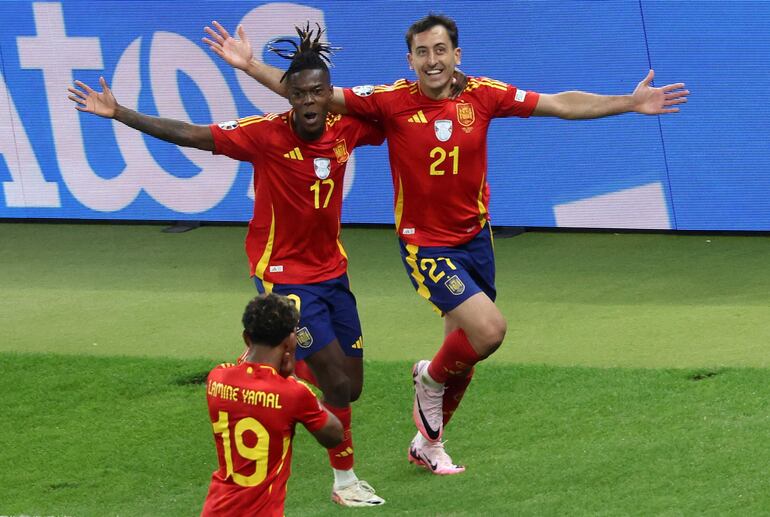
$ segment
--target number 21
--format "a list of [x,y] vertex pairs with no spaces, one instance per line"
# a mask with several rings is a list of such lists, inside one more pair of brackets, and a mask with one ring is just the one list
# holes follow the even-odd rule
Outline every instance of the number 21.
[[437,167],[441,166],[446,159],[447,155],[452,158],[452,174],[456,175],[458,174],[459,150],[459,146],[454,146],[449,153],[444,149],[440,147],[436,147],[431,150],[429,156],[435,160],[431,163],[430,170],[430,175],[445,175],[445,169],[440,169]]

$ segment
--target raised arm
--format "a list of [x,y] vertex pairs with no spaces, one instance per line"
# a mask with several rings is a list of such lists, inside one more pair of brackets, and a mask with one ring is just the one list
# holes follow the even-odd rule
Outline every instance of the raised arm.
[[654,76],[654,71],[650,70],[647,75],[637,86],[631,95],[601,95],[578,91],[568,91],[555,94],[541,94],[537,106],[533,112],[533,116],[549,116],[567,119],[591,119],[631,112],[653,115],[665,114],[678,112],[679,108],[674,106],[686,102],[689,91],[684,89],[684,83],[671,84],[658,88],[650,86]]
[[[203,30],[211,37],[205,37],[201,40],[208,45],[210,49],[231,66],[241,70],[264,86],[284,98],[289,98],[285,83],[281,81],[284,71],[254,59],[251,44],[241,24],[236,29],[237,39],[232,36],[223,26],[216,21],[212,21],[213,28],[207,26]],[[346,113],[343,89],[334,86],[333,98],[331,108],[336,113]]]
[[209,127],[192,124],[176,120],[150,116],[129,109],[119,105],[103,77],[100,77],[102,92],[97,92],[81,81],[75,81],[76,88],[68,87],[69,94],[68,98],[74,102],[76,110],[95,114],[102,117],[114,119],[130,127],[152,136],[175,144],[180,146],[191,147],[209,151],[214,151],[214,141]]

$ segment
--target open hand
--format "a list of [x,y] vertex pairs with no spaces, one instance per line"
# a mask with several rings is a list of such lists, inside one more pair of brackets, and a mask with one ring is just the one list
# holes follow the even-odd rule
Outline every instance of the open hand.
[[661,87],[652,87],[650,84],[654,77],[654,70],[650,70],[647,75],[637,86],[632,95],[636,112],[645,114],[654,115],[679,112],[679,108],[673,106],[687,102],[687,97],[690,92],[684,89],[684,83],[679,83],[671,84]]
[[103,91],[99,93],[84,83],[76,80],[75,84],[78,88],[69,87],[68,91],[72,94],[67,97],[76,103],[75,108],[80,111],[91,113],[107,118],[113,118],[118,105],[116,100],[106,82],[105,77],[100,77],[99,81]]
[[253,56],[252,47],[246,35],[242,25],[238,25],[236,31],[239,39],[233,38],[225,28],[216,21],[212,21],[213,29],[207,26],[203,30],[212,38],[210,39],[205,37],[201,40],[208,45],[212,51],[222,58],[226,62],[233,67],[238,69],[245,70]]

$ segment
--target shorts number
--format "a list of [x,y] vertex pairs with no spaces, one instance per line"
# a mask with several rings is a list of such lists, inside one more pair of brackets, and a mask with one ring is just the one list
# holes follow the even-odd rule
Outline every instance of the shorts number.
[[[310,188],[310,189],[314,194],[314,207],[317,209],[322,208],[326,208],[328,205],[334,189],[334,181],[331,179],[325,179],[323,180],[316,180]],[[322,207],[320,202],[321,194],[321,185],[328,185],[328,190],[325,198]]]
[[427,272],[428,275],[431,280],[436,283],[445,276],[445,272],[441,271],[436,274],[436,269],[438,265],[438,261],[444,261],[449,268],[453,270],[457,269],[449,258],[440,257],[436,259],[428,258],[421,259],[420,264],[420,269]]
[[301,312],[301,301],[299,296],[295,294],[288,294],[285,296],[293,301],[298,312]]
[[[263,482],[267,477],[268,456],[270,437],[268,432],[262,424],[254,418],[248,417],[240,420],[236,423],[233,437],[237,453],[243,458],[254,462],[255,470],[253,474],[247,476],[234,472],[232,454],[229,421],[229,414],[224,411],[219,411],[217,421],[212,423],[214,434],[222,437],[227,476],[232,478],[237,485],[245,487],[253,487]],[[256,444],[251,448],[244,443],[243,436],[246,431],[252,431],[256,436]]]
[[431,163],[430,170],[430,175],[445,175],[445,169],[440,169],[437,167],[441,166],[448,156],[452,158],[452,174],[456,175],[458,174],[459,150],[459,146],[454,146],[449,153],[444,149],[440,147],[433,148],[430,152],[430,158],[435,160]]

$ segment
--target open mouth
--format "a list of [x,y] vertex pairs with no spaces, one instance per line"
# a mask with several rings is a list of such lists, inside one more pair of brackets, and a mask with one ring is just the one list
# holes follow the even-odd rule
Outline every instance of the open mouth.
[[306,122],[312,123],[317,121],[319,117],[318,113],[314,112],[307,112],[303,114],[303,118],[307,121]]
[[424,73],[428,76],[435,76],[440,75],[443,71],[444,70],[434,69],[432,70],[427,71]]

